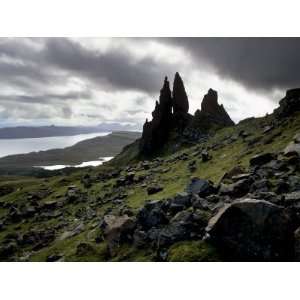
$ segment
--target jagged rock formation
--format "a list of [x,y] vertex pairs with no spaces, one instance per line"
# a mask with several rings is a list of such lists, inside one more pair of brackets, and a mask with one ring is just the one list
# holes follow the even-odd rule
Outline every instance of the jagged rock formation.
[[143,153],[147,154],[151,153],[156,149],[160,147],[168,137],[169,132],[171,127],[172,115],[172,97],[168,79],[166,76],[165,78],[163,87],[160,92],[159,102],[156,100],[156,105],[154,110],[152,114],[153,119],[149,123],[147,119],[143,127],[143,132],[140,147]]
[[147,155],[152,154],[166,143],[169,137],[171,132],[173,132],[175,136],[183,136],[188,139],[198,140],[204,134],[206,135],[209,129],[218,128],[225,126],[232,126],[234,123],[229,116],[223,106],[218,104],[218,97],[217,92],[211,89],[209,90],[207,95],[205,95],[201,106],[201,111],[197,110],[194,117],[188,113],[189,107],[188,97],[182,80],[178,72],[175,75],[173,87],[173,93],[171,93],[167,76],[165,79],[163,87],[160,92],[159,102],[156,102],[155,109],[152,114],[153,119],[149,123],[148,119],[144,124],[142,138],[140,142],[140,152]]
[[213,90],[214,89],[209,89],[208,93],[205,95],[201,104],[201,111],[196,111],[195,116],[204,120],[207,124],[210,123],[216,124],[220,126],[233,126],[234,124],[230,117],[224,108],[222,104],[218,104],[218,96],[217,91]]
[[189,109],[189,104],[187,95],[185,89],[184,84],[178,72],[176,72],[174,80],[173,89],[173,110],[174,114],[180,113],[183,114],[187,114]]

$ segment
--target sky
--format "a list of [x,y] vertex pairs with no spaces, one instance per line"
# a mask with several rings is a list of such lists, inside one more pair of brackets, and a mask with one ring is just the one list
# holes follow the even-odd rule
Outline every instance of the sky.
[[22,125],[34,126],[47,125],[96,125],[100,123],[118,122],[124,124],[131,124],[140,129],[146,118],[151,119],[151,114],[163,83],[164,77],[168,76],[172,87],[175,72],[179,72],[183,79],[190,103],[190,111],[191,115],[201,106],[201,102],[208,89],[212,88],[218,91],[219,99],[235,122],[253,116],[262,116],[273,111],[285,94],[287,89],[300,86],[300,38],[0,38],[0,127]]

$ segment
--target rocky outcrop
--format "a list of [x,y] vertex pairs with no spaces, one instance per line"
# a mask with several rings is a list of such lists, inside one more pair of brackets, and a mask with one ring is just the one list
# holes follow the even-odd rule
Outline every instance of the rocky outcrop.
[[147,119],[143,127],[143,133],[140,142],[140,153],[147,155],[151,155],[161,148],[167,142],[171,132],[179,139],[183,137],[188,140],[200,139],[207,133],[209,129],[235,125],[222,105],[218,105],[218,96],[216,91],[210,89],[204,98],[201,106],[201,110],[197,110],[194,117],[188,113],[189,109],[189,103],[188,98],[183,81],[178,72],[175,75],[173,86],[173,92],[171,93],[167,77],[165,77],[164,85],[160,92],[159,101],[156,101],[155,109],[152,113],[153,120],[149,121]]
[[278,118],[282,118],[287,117],[297,111],[300,111],[300,88],[295,88],[297,89],[293,89],[287,90],[286,95],[279,103],[280,106],[274,111],[276,117]]
[[[197,109],[189,125],[185,130],[188,136],[193,140],[197,142],[204,137],[218,129],[228,126],[233,126],[234,124],[230,117],[223,106],[223,105],[218,104],[218,95],[216,91],[212,89],[209,89],[208,93],[205,95],[201,104],[201,110]],[[196,139],[192,137],[196,137]]]
[[233,126],[234,124],[230,117],[226,111],[223,105],[218,104],[218,96],[217,91],[213,90],[214,89],[209,89],[208,93],[205,95],[201,104],[201,111],[198,110],[195,114],[195,117],[199,119],[200,117],[202,123],[206,123],[204,127],[216,125],[221,126]]

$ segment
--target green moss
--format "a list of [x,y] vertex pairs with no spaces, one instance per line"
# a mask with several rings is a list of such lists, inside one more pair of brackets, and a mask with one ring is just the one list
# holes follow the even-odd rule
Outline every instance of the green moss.
[[173,245],[169,250],[168,257],[168,261],[173,262],[214,262],[221,261],[216,249],[211,245],[206,242],[202,241],[186,241],[184,242],[180,242]]
[[131,245],[125,244],[120,247],[117,252],[116,256],[114,256],[111,260],[111,261],[120,262],[124,261],[135,262],[148,262],[153,261],[154,257],[153,258],[153,253],[151,250],[145,249],[137,249]]

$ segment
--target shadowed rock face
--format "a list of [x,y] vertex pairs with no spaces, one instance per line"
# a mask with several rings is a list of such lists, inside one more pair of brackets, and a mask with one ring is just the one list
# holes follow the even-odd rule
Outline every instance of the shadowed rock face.
[[293,113],[297,111],[300,111],[300,88],[297,88],[293,89],[287,90],[286,95],[279,103],[280,106],[274,111],[276,116],[279,118],[287,117]]
[[214,121],[220,125],[229,126],[235,125],[226,111],[223,106],[218,104],[218,96],[217,91],[213,90],[214,89],[209,89],[208,93],[205,95],[201,104],[201,113],[211,117],[213,121]]
[[153,119],[149,123],[147,119],[143,127],[143,131],[142,138],[140,144],[140,150],[145,154],[150,154],[154,151],[162,146],[167,139],[171,127],[172,117],[172,100],[171,91],[169,86],[169,82],[167,77],[165,77],[163,88],[160,91],[159,103],[157,100],[156,105],[154,110],[152,114]]
[[179,113],[187,114],[189,109],[189,104],[188,99],[183,82],[178,72],[176,72],[174,80],[173,89],[173,108],[174,114]]

